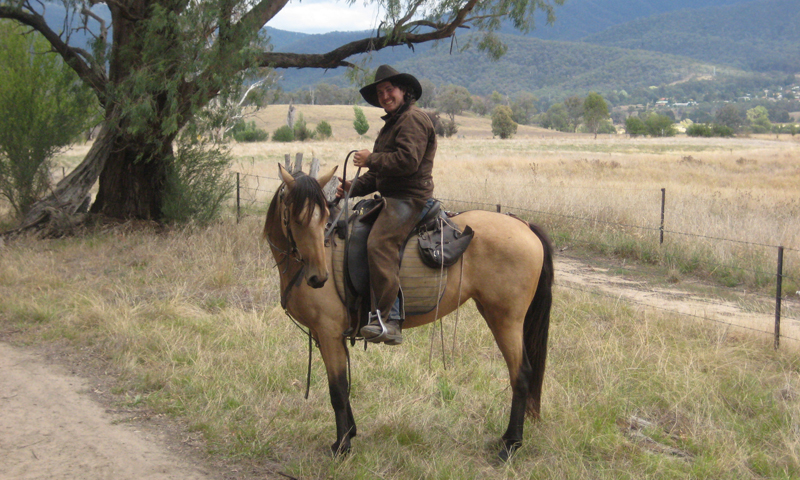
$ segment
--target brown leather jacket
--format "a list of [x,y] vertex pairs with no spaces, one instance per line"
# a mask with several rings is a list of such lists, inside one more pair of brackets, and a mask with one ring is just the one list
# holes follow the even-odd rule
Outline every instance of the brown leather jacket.
[[395,114],[382,117],[385,123],[377,138],[372,152],[367,159],[368,172],[357,179],[351,195],[362,196],[377,191],[385,198],[405,198],[428,199],[432,197],[434,188],[432,174],[433,162],[437,147],[436,135],[430,117],[415,106],[405,104]]

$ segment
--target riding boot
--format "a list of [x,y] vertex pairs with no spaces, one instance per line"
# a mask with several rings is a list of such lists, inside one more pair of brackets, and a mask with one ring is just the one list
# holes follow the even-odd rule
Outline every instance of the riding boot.
[[369,314],[370,320],[369,324],[363,327],[360,332],[366,341],[373,343],[385,343],[388,345],[398,345],[402,343],[402,319],[396,318],[390,318],[385,321],[381,318],[380,309],[375,312]]

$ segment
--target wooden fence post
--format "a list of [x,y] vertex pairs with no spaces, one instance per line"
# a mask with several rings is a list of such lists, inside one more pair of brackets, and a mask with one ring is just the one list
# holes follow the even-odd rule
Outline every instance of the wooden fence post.
[[303,153],[296,153],[294,168],[292,171],[293,174],[302,171],[302,169]]
[[660,234],[660,244],[663,244],[664,234],[664,230],[665,208],[665,188],[661,188],[661,211]]
[[780,339],[780,325],[781,309],[782,287],[783,253],[784,247],[779,245],[778,250],[777,272],[776,279],[776,292],[775,315],[774,342],[774,347],[777,351],[779,347]]

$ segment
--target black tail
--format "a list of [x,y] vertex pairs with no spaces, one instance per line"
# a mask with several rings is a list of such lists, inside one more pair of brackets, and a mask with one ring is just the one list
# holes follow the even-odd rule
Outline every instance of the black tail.
[[542,388],[546,363],[550,316],[552,301],[552,287],[554,283],[553,250],[552,244],[546,233],[538,226],[530,224],[530,228],[538,236],[542,243],[544,252],[543,264],[535,294],[524,320],[524,342],[525,352],[530,365],[528,382],[529,391],[526,412],[534,418],[539,418],[540,412]]

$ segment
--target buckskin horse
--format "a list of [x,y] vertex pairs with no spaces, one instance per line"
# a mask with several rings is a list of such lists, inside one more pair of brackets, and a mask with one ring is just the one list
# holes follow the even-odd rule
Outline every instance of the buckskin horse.
[[[473,299],[489,327],[508,367],[512,396],[509,425],[502,438],[501,460],[505,461],[521,446],[526,413],[534,419],[539,418],[542,387],[547,353],[547,345],[554,273],[551,243],[542,229],[510,215],[476,210],[465,212],[451,218],[461,229],[468,225],[476,232],[461,260],[450,267],[446,286],[437,309],[426,314],[406,317],[403,329],[425,325],[452,312],[468,299]],[[268,209],[263,235],[268,242],[279,269],[282,306],[291,317],[309,329],[320,350],[326,369],[337,434],[331,449],[334,455],[349,452],[356,427],[349,399],[348,348],[343,333],[349,326],[347,310],[332,281],[327,281],[332,268],[331,248],[325,238],[329,209],[322,189],[333,177],[336,167],[316,180],[300,172],[293,175],[279,165],[282,184],[273,196]]]

